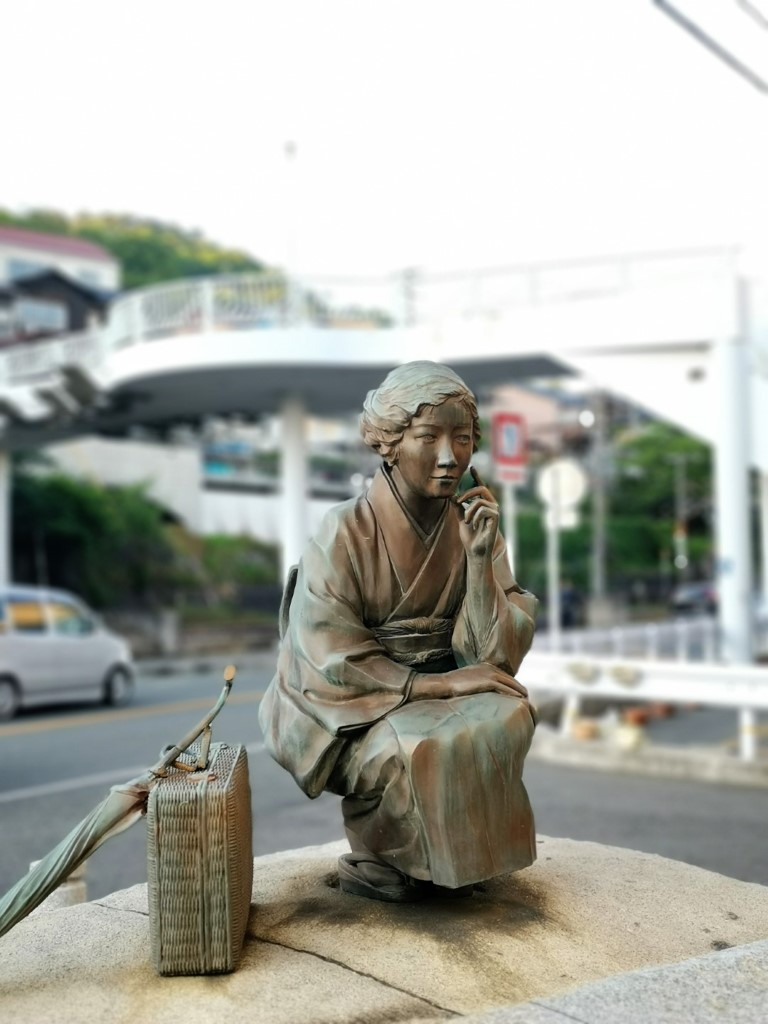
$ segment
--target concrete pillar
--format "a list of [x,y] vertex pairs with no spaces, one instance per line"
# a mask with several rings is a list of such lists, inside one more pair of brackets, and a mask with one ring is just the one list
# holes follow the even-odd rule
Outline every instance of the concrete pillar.
[[282,571],[283,581],[287,579],[289,569],[299,561],[308,538],[308,467],[305,411],[302,400],[296,396],[290,396],[284,401],[281,411],[283,520],[282,525]]
[[762,471],[759,475],[759,506],[761,549],[761,591],[767,608],[768,606],[768,473]]
[[750,449],[749,388],[747,354],[747,317],[742,315],[739,336],[715,341],[712,355],[712,375],[718,395],[717,408],[713,410],[713,417],[718,426],[715,448],[715,472],[717,577],[721,655],[725,662],[748,662],[752,661],[751,552],[749,510],[750,506],[749,471]]
[[11,519],[10,498],[11,476],[11,459],[8,452],[0,450],[0,586],[4,586],[12,582],[11,548]]

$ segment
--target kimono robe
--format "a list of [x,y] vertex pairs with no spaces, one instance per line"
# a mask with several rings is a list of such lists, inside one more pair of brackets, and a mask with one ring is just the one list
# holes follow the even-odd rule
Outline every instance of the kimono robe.
[[341,794],[345,825],[353,850],[366,850],[412,877],[454,888],[527,866],[536,858],[533,819],[521,773],[535,725],[528,702],[511,694],[484,693],[463,697],[408,702],[414,673],[441,672],[486,661],[514,676],[533,638],[536,599],[518,587],[510,573],[501,537],[494,550],[495,608],[482,636],[476,634],[465,608],[466,560],[456,513],[447,500],[432,534],[426,537],[404,507],[385,467],[380,469],[366,495],[341,504],[327,514],[299,565],[281,646],[277,670],[260,707],[260,720],[268,750],[311,798],[326,789]]

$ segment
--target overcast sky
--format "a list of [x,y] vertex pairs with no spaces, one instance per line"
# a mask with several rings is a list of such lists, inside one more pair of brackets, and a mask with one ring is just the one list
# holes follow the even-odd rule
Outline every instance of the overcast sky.
[[[131,212],[176,222],[280,265],[290,256],[304,271],[369,274],[415,265],[431,270],[494,266],[543,258],[768,238],[768,99],[737,77],[659,12],[649,0],[249,0],[136,0],[122,5],[98,0],[28,0],[5,9],[0,83],[3,101],[0,206]],[[292,176],[283,150],[287,139],[298,145]]]

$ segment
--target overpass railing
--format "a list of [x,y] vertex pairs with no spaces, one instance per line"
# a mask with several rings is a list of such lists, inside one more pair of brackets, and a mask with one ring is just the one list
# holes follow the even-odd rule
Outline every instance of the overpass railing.
[[546,653],[534,650],[527,656],[519,673],[520,680],[539,699],[546,694],[556,694],[564,697],[561,730],[568,733],[583,699],[595,697],[624,704],[658,701],[676,705],[701,705],[733,709],[739,720],[739,753],[743,760],[754,761],[758,753],[756,712],[768,710],[768,668],[745,665],[710,664],[699,662],[656,661],[602,656]]
[[106,326],[87,332],[87,337],[76,335],[16,345],[0,352],[0,384],[22,383],[53,372],[73,359],[89,365],[116,349],[161,338],[218,331],[299,326],[376,329],[396,323],[437,322],[450,318],[494,316],[513,306],[544,304],[609,295],[647,284],[672,284],[735,275],[740,251],[731,246],[663,252],[619,255],[429,275],[413,270],[371,278],[307,276],[300,282],[274,271],[216,275],[159,284],[129,292],[112,302]]
[[75,364],[89,366],[98,365],[104,358],[108,350],[107,342],[102,329],[93,328],[87,331],[70,334],[43,342],[39,341],[11,346],[0,354],[0,385],[19,385],[30,384],[49,378],[64,366]]

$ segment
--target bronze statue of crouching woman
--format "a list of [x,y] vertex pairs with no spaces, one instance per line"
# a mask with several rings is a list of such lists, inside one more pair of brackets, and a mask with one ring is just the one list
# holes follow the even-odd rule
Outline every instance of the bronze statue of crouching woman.
[[259,717],[269,751],[311,798],[326,790],[341,795],[345,829],[353,852],[339,858],[340,885],[346,892],[391,901],[418,900],[434,894],[468,894],[474,883],[530,865],[536,857],[533,816],[521,774],[536,722],[526,692],[514,677],[533,639],[536,599],[518,586],[511,574],[498,527],[498,505],[474,472],[475,486],[457,496],[457,488],[480,438],[474,395],[451,369],[431,362],[413,362],[393,370],[378,389],[368,394],[361,420],[363,438],[384,460],[367,493],[331,509],[306,551],[283,601],[288,608],[277,672],[262,703]]

